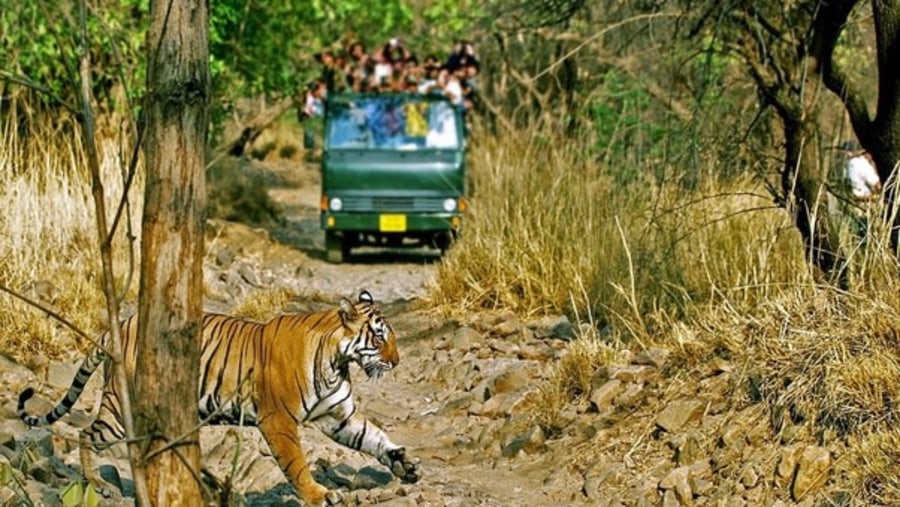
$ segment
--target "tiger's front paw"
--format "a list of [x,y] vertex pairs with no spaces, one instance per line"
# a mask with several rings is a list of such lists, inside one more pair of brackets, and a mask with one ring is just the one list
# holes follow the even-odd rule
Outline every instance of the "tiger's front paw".
[[328,489],[318,484],[314,484],[305,487],[300,491],[300,495],[306,505],[318,507],[321,506],[335,506],[343,504],[343,497],[340,492]]
[[404,483],[415,483],[420,479],[417,463],[407,458],[405,452],[405,448],[401,447],[387,452],[387,455],[390,461],[390,471]]

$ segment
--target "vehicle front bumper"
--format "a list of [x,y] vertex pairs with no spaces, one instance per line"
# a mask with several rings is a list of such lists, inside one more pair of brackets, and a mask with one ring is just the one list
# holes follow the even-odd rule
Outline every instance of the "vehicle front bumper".
[[418,233],[454,230],[458,231],[462,224],[462,215],[458,213],[345,213],[325,212],[320,214],[320,224],[323,230],[330,231],[351,231],[398,235],[414,235]]

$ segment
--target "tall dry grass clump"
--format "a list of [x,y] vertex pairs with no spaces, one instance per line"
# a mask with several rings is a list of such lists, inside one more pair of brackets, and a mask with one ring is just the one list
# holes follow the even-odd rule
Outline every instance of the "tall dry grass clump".
[[[104,319],[99,250],[90,180],[77,124],[71,119],[36,121],[32,116],[27,122],[14,111],[4,111],[0,125],[0,199],[4,204],[0,219],[0,283],[46,305],[89,333],[101,328]],[[4,294],[0,298],[0,350],[27,363],[36,366],[83,344],[55,321],[32,307]],[[128,160],[127,151],[120,149],[127,142],[121,138],[100,140],[101,167],[110,218],[118,206],[123,187],[123,172]],[[125,290],[131,265],[127,223],[122,223],[114,242],[118,290]],[[130,193],[130,224],[133,232],[140,220],[140,182],[136,181]],[[135,282],[128,289],[135,290]]]
[[616,178],[615,173],[589,156],[575,142],[550,142],[524,134],[484,140],[473,153],[470,168],[473,187],[472,209],[460,241],[439,268],[435,300],[466,309],[505,307],[529,313],[551,311],[584,316],[589,314],[601,323],[634,319],[655,311],[682,316],[695,304],[715,299],[722,291],[748,302],[764,299],[779,285],[809,278],[796,234],[784,213],[775,209],[760,185],[747,178],[738,182],[714,183],[694,191],[653,179],[656,168],[636,169],[638,177],[626,182]]

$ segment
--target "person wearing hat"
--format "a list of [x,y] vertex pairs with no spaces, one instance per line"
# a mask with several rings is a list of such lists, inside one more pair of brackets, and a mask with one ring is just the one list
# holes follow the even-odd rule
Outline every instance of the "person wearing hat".
[[880,179],[872,162],[870,154],[855,141],[849,140],[842,143],[840,147],[846,154],[846,159],[844,167],[844,176],[849,188],[849,195],[852,199],[852,207],[850,211],[856,233],[865,241],[868,228],[869,204],[877,199],[882,187]]
[[845,176],[850,186],[850,190],[853,197],[857,202],[862,202],[875,200],[882,187],[880,179],[868,153],[857,142],[850,140],[842,143],[841,148],[845,151],[847,158],[845,169]]

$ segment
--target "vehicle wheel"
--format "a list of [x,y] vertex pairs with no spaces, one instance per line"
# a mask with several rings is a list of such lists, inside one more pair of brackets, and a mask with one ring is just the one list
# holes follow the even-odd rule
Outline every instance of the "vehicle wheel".
[[453,242],[455,238],[454,234],[450,232],[446,232],[438,235],[435,239],[435,246],[439,249],[442,256],[446,254],[447,250],[449,249]]
[[329,263],[340,264],[346,260],[349,256],[350,251],[349,244],[340,236],[333,232],[326,232],[325,244],[326,254],[326,259]]

